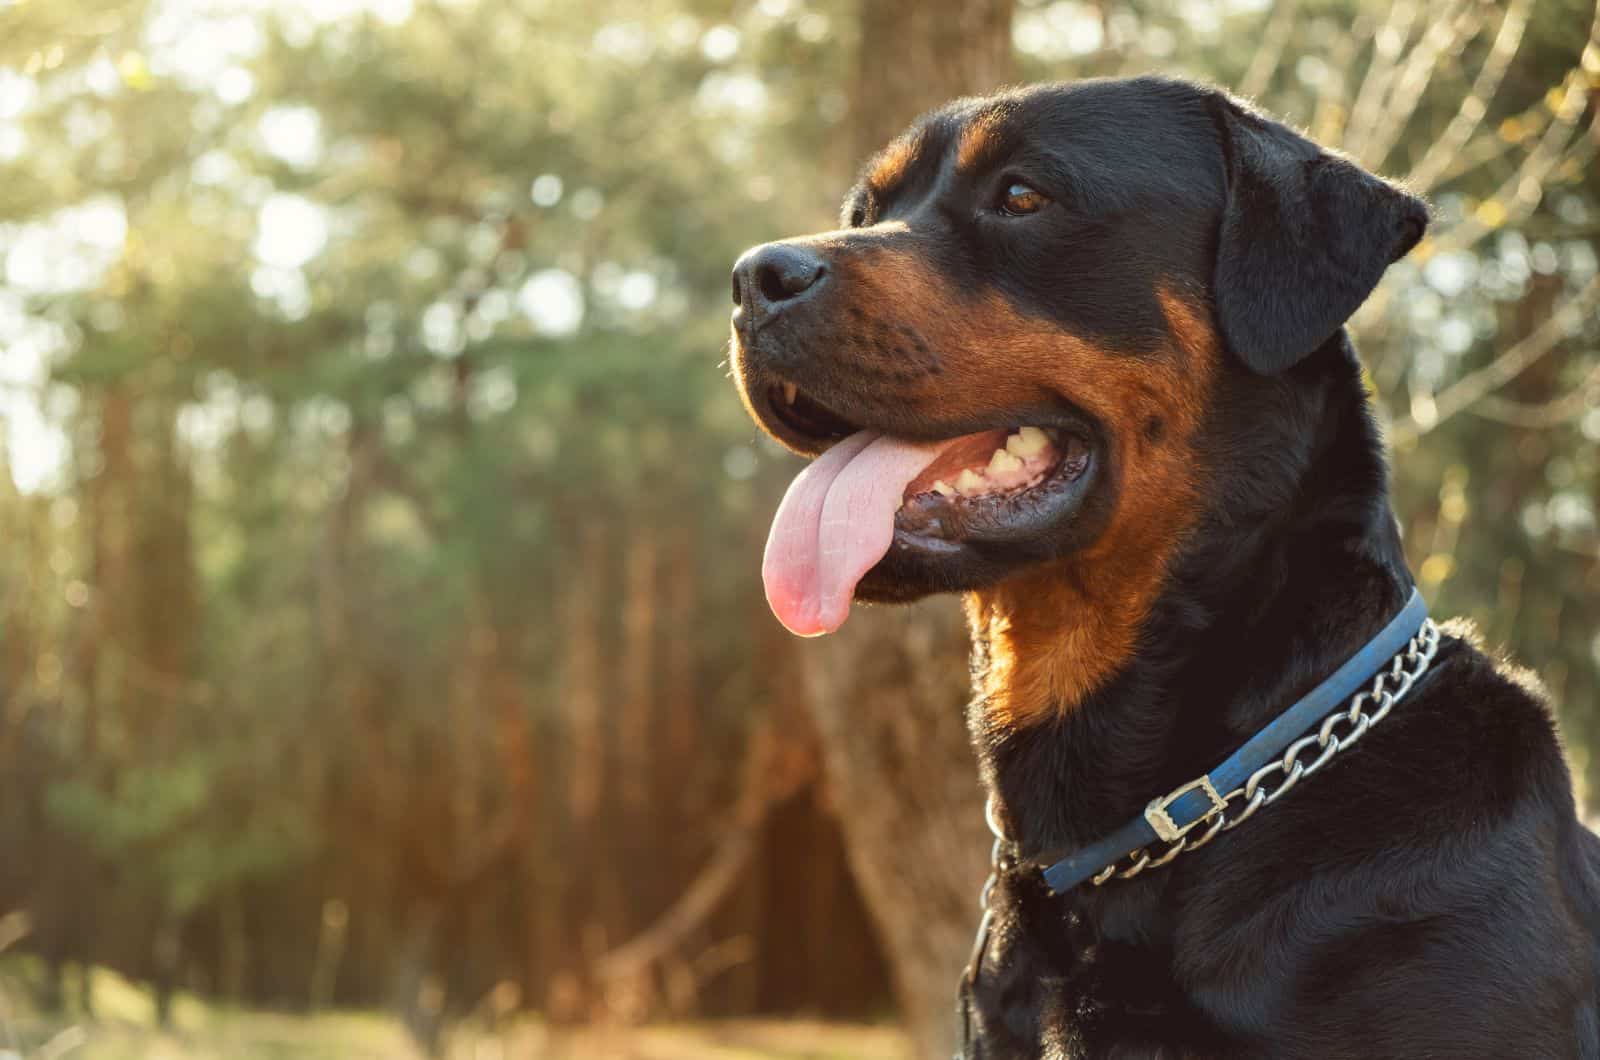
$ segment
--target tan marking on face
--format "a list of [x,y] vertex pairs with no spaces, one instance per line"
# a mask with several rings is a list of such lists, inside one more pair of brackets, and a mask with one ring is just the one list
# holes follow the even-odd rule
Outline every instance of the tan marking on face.
[[[1078,704],[1118,673],[1136,653],[1141,628],[1163,587],[1173,555],[1200,517],[1199,476],[1194,447],[1219,361],[1218,340],[1199,312],[1167,291],[1159,294],[1173,339],[1171,350],[1155,361],[1123,357],[1094,365],[1095,375],[1083,376],[1082,354],[1068,371],[1090,385],[1063,391],[1095,413],[1108,428],[1117,496],[1109,521],[1094,543],[1056,564],[1018,576],[988,590],[969,594],[966,608],[973,634],[988,640],[989,669],[982,678],[992,721],[1010,727],[1027,726]],[[1165,425],[1157,441],[1147,437],[1143,426],[1156,417]]]
[[918,133],[901,137],[890,143],[873,161],[867,182],[874,192],[881,195],[903,179],[920,150],[923,135]]
[[[941,376],[910,384],[896,399],[938,410],[944,418],[998,416],[1063,395],[1095,416],[1109,435],[1102,487],[1117,491],[1108,523],[1093,543],[1067,558],[968,595],[966,609],[973,635],[988,644],[988,667],[981,680],[993,723],[1026,726],[1077,704],[1121,670],[1135,652],[1141,628],[1164,583],[1174,551],[1199,518],[1199,471],[1194,447],[1220,361],[1218,341],[1205,313],[1170,291],[1158,292],[1171,336],[1166,348],[1135,354],[1106,349],[1049,321],[1027,317],[997,292],[962,300],[909,254],[886,250],[864,257],[848,279],[874,313],[914,325],[943,359]],[[1153,435],[1144,428],[1159,419],[1163,429]]]
[[975,168],[994,147],[1004,119],[1004,112],[997,110],[990,110],[980,115],[965,127],[958,142],[956,155],[957,169],[964,172]]

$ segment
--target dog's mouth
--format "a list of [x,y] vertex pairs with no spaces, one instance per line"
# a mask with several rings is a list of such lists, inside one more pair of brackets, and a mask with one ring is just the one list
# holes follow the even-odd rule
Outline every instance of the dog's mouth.
[[986,536],[1028,513],[1027,509],[1047,502],[1054,487],[1072,482],[1088,470],[1089,450],[1083,439],[1055,428],[1029,425],[1012,430],[1002,428],[952,438],[936,460],[906,487],[896,519],[896,528],[926,541],[953,541]]
[[776,432],[785,443],[806,452],[818,452],[863,428],[837,413],[790,382],[780,382],[769,385],[766,391],[766,410],[780,430]]
[[1065,414],[1020,425],[962,427],[947,437],[917,441],[847,418],[787,381],[769,385],[755,404],[759,416],[782,441],[801,451],[821,454],[794,480],[774,520],[762,569],[769,602],[786,628],[806,636],[830,632],[845,620],[857,583],[891,551],[935,564],[970,548],[1024,540],[1047,530],[1076,509],[1085,494],[1095,462],[1089,430]]

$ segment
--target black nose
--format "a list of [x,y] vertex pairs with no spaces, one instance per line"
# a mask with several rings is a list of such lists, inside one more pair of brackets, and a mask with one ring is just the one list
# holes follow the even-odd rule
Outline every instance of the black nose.
[[747,325],[753,328],[806,295],[819,289],[827,273],[826,265],[815,252],[797,245],[782,243],[770,243],[747,250],[734,265],[732,277],[732,298],[746,319]]

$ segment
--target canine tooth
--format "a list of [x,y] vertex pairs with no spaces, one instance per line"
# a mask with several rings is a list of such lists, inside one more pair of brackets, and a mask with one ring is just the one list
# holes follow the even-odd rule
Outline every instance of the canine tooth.
[[955,489],[957,493],[969,494],[979,492],[983,487],[984,479],[969,468],[962,471],[955,483]]
[[956,490],[943,480],[935,480],[931,487],[932,491],[944,497],[951,497],[956,495]]
[[1022,466],[1022,461],[1019,457],[1004,449],[996,449],[993,454],[985,472],[992,476],[1019,470]]
[[1040,453],[1050,444],[1048,435],[1038,427],[1025,426],[1007,439],[1006,450],[1018,458],[1027,459]]
[[797,397],[798,389],[796,384],[786,382],[782,384],[782,389],[786,404],[793,405]]

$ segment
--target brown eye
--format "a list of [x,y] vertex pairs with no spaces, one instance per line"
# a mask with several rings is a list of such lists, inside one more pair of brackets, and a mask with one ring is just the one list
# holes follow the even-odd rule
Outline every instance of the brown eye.
[[1035,213],[1048,204],[1049,200],[1044,194],[1021,182],[1014,182],[1006,190],[1001,199],[999,206],[1000,211],[1008,215],[1019,216]]

